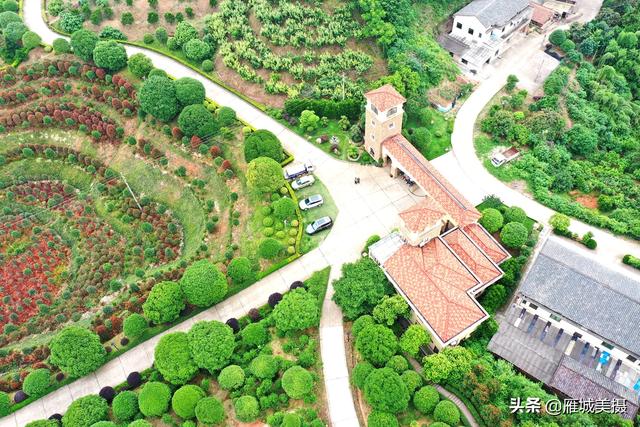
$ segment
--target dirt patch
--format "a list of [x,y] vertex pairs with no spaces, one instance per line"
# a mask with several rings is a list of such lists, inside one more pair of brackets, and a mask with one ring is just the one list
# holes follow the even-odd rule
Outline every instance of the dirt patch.
[[578,203],[583,206],[589,209],[598,209],[598,196],[591,194],[584,194],[577,191],[573,191],[569,193],[572,198]]
[[513,189],[521,193],[526,195],[530,195],[526,181],[522,180],[516,180],[509,183],[508,184],[509,188]]

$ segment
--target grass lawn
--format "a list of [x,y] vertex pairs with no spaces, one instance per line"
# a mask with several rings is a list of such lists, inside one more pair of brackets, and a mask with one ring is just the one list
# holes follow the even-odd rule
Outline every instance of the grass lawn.
[[[316,194],[320,194],[324,200],[324,205],[306,211],[302,211],[304,222],[302,227],[306,227],[310,223],[323,216],[329,216],[335,221],[338,211],[337,207],[328,190],[323,183],[316,179],[316,182],[311,186],[297,191],[296,194],[300,201],[307,197]],[[307,253],[316,247],[324,240],[332,229],[328,229],[309,237],[304,231],[301,248],[302,253]]]
[[[446,153],[451,150],[451,133],[453,129],[453,118],[434,109],[431,109],[431,121],[424,126],[417,118],[408,115],[406,124],[404,126],[408,134],[408,138],[417,149],[429,160],[436,158]],[[428,143],[421,144],[411,137],[413,130],[422,127],[426,128],[429,132]]]

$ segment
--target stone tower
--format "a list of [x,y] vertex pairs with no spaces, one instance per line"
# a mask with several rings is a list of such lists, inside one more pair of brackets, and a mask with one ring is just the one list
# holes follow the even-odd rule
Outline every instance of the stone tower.
[[400,134],[402,129],[403,111],[403,105],[406,100],[391,84],[387,84],[365,94],[367,100],[366,111],[365,136],[365,147],[367,151],[376,161],[380,161],[382,157],[382,151],[381,146],[384,140],[390,137]]

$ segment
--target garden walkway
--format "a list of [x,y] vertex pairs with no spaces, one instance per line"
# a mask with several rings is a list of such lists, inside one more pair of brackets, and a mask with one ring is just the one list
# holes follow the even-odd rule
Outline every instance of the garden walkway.
[[[357,259],[366,240],[372,234],[387,234],[398,225],[398,213],[419,201],[402,181],[390,179],[385,170],[347,163],[335,159],[237,96],[169,57],[138,47],[126,46],[129,55],[141,52],[150,57],[157,68],[163,69],[177,78],[190,77],[200,80],[205,86],[207,96],[219,104],[233,108],[239,117],[256,128],[271,130],[282,140],[285,146],[299,161],[310,160],[317,166],[316,174],[328,188],[339,210],[333,229],[320,247],[236,295],[165,332],[188,329],[193,322],[204,319],[216,319],[224,321],[230,317],[241,317],[251,308],[265,304],[270,293],[285,291],[291,282],[308,277],[312,272],[328,266],[332,266],[331,279],[338,278],[342,263]],[[94,374],[87,376],[44,397],[11,415],[0,420],[0,427],[20,427],[30,420],[45,418],[54,413],[62,413],[72,400],[86,394],[97,393],[102,386],[122,383],[129,372],[147,368],[153,363],[153,348],[161,336],[156,337],[130,350],[112,361]],[[350,389],[345,355],[342,316],[339,309],[331,299],[334,290],[329,286],[321,317],[320,339],[324,378],[331,424],[337,427],[351,427],[359,425]],[[23,7],[25,24],[41,36],[44,42],[49,44],[59,36],[48,28],[41,15],[42,0],[24,0]],[[360,185],[353,184],[356,176],[360,178]]]

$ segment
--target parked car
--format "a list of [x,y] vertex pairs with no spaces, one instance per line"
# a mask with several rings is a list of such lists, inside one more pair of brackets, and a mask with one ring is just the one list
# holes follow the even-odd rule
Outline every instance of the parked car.
[[314,171],[315,169],[314,165],[309,162],[305,162],[305,163],[293,165],[285,168],[284,173],[284,177],[288,180],[292,180],[304,175]]
[[320,194],[317,194],[310,196],[299,202],[299,205],[300,209],[304,210],[308,210],[312,208],[322,206],[324,201],[322,196]]
[[291,186],[294,190],[298,190],[312,185],[315,183],[315,179],[313,175],[305,175],[301,177],[292,182]]
[[491,162],[495,167],[499,167],[506,163],[510,162],[516,158],[520,155],[520,151],[513,146],[501,152],[495,153],[491,158]]
[[309,224],[306,228],[306,234],[312,235],[326,229],[331,228],[333,224],[333,220],[329,216],[325,216],[318,219]]

